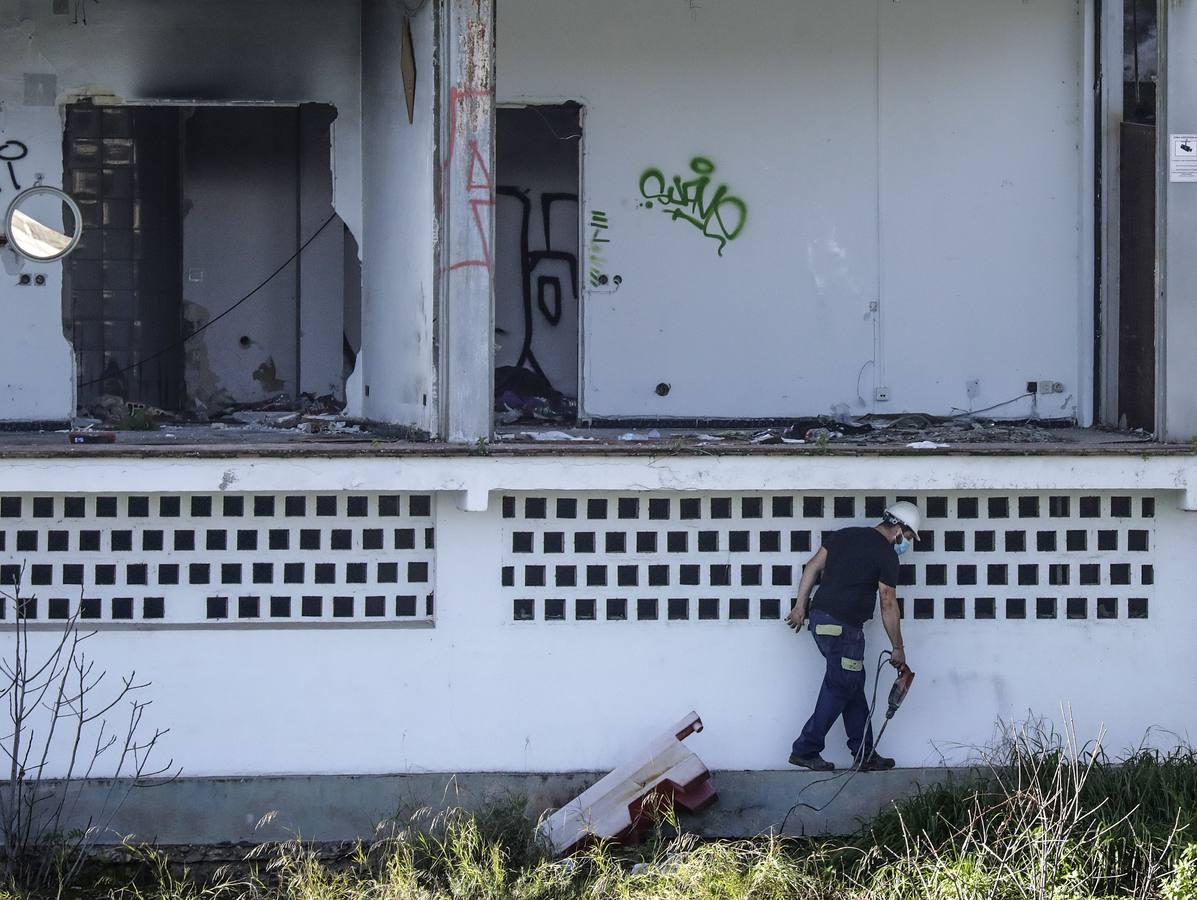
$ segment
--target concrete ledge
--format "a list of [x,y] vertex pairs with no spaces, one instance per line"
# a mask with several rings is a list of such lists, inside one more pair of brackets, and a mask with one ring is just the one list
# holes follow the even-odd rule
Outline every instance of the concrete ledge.
[[[372,837],[378,823],[393,817],[405,822],[421,810],[437,811],[455,807],[477,811],[496,803],[521,799],[531,820],[571,800],[606,773],[593,772],[553,774],[500,773],[310,776],[273,776],[246,778],[183,778],[165,785],[133,789],[121,805],[102,842],[117,843],[125,836],[161,844],[257,843],[293,839],[328,842]],[[802,790],[828,776],[801,771],[724,771],[712,775],[720,799],[709,809],[684,821],[686,829],[708,837],[751,837],[777,827]],[[933,768],[856,774],[826,812],[796,811],[785,829],[790,834],[840,834],[852,832],[895,800],[915,793],[919,788],[968,774],[966,769]],[[111,781],[92,781],[84,783],[72,825],[101,821],[103,802],[120,802],[121,786],[111,793]],[[802,797],[813,806],[822,805],[843,782],[817,784]]]
[[[883,772],[829,773],[841,777],[831,781],[829,774],[794,771],[725,771],[714,774],[719,801],[686,825],[707,837],[745,837],[776,830],[801,795],[801,802],[817,808],[832,801],[821,813],[803,807],[794,811],[787,821],[785,833],[793,835],[846,834],[854,832],[897,800],[913,795],[923,788],[971,775],[970,769],[940,768],[899,769]],[[842,792],[832,800],[833,795],[843,787]]]

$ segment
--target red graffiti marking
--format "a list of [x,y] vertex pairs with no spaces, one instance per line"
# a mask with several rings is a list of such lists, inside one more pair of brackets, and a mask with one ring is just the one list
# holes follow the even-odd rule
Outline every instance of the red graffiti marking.
[[494,197],[488,198],[470,199],[469,203],[477,232],[481,239],[484,258],[464,260],[450,265],[448,271],[455,271],[462,268],[473,267],[485,268],[488,272],[492,271],[492,263],[490,247],[490,242],[487,238],[485,223],[483,219],[482,208],[493,207],[495,203]]
[[[489,191],[493,190],[493,186],[487,165],[481,154],[476,140],[470,139],[471,154],[467,182],[467,190],[483,189]],[[478,181],[475,176],[480,172],[483,180]]]
[[[482,268],[493,274],[490,237],[484,210],[495,205],[493,180],[486,160],[475,137],[468,137],[469,159],[466,168],[466,191],[470,193],[468,201],[470,211],[482,250],[482,257],[462,260],[450,263],[448,272],[473,267]],[[444,165],[446,185],[452,178],[452,168],[456,158],[459,117],[461,108],[471,101],[490,99],[490,92],[486,90],[453,87],[450,91],[450,102],[448,150]]]

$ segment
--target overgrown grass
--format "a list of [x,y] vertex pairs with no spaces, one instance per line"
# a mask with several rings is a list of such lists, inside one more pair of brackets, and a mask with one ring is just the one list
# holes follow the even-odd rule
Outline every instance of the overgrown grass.
[[831,900],[902,900],[916,898],[1025,900],[1125,897],[1197,900],[1197,751],[1184,747],[1165,753],[1143,749],[1118,760],[1108,759],[1098,745],[1079,746],[1067,736],[1033,726],[1012,731],[969,780],[931,787],[895,805],[850,838],[801,840],[768,835],[745,841],[700,841],[668,824],[640,848],[626,849],[600,841],[564,860],[555,860],[538,841],[519,801],[503,802],[478,817],[459,811],[420,814],[382,827],[379,839],[332,860],[300,842],[259,848],[239,867],[198,878],[149,848],[131,848],[136,874],[64,889],[58,896],[104,895],[121,900],[332,900],[337,897],[358,900],[683,900]]

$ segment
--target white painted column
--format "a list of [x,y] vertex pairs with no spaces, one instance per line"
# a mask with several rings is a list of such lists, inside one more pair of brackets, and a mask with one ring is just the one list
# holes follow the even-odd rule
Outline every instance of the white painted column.
[[495,204],[493,134],[494,112],[494,0],[448,0],[444,19],[442,112],[441,261],[442,270],[440,314],[440,387],[441,435],[450,442],[467,443],[490,437],[493,396],[493,240]]
[[1197,134],[1197,30],[1197,8],[1190,4],[1160,3],[1161,77],[1163,99],[1159,124],[1160,209],[1161,247],[1159,283],[1161,289],[1157,333],[1163,341],[1160,384],[1163,437],[1170,440],[1185,440],[1197,435],[1197,393],[1191,389],[1197,375],[1197,356],[1193,352],[1193,338],[1197,330],[1197,256],[1192,252],[1197,231],[1197,183],[1170,181],[1171,134]]

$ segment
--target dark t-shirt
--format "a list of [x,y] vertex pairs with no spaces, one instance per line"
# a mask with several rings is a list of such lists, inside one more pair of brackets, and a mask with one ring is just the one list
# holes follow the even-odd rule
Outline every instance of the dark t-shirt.
[[879,582],[896,588],[898,582],[899,562],[893,547],[874,527],[853,527],[839,530],[828,535],[823,544],[827,551],[827,559],[819,587],[812,602],[812,607],[820,609],[846,624],[859,626],[873,617]]

